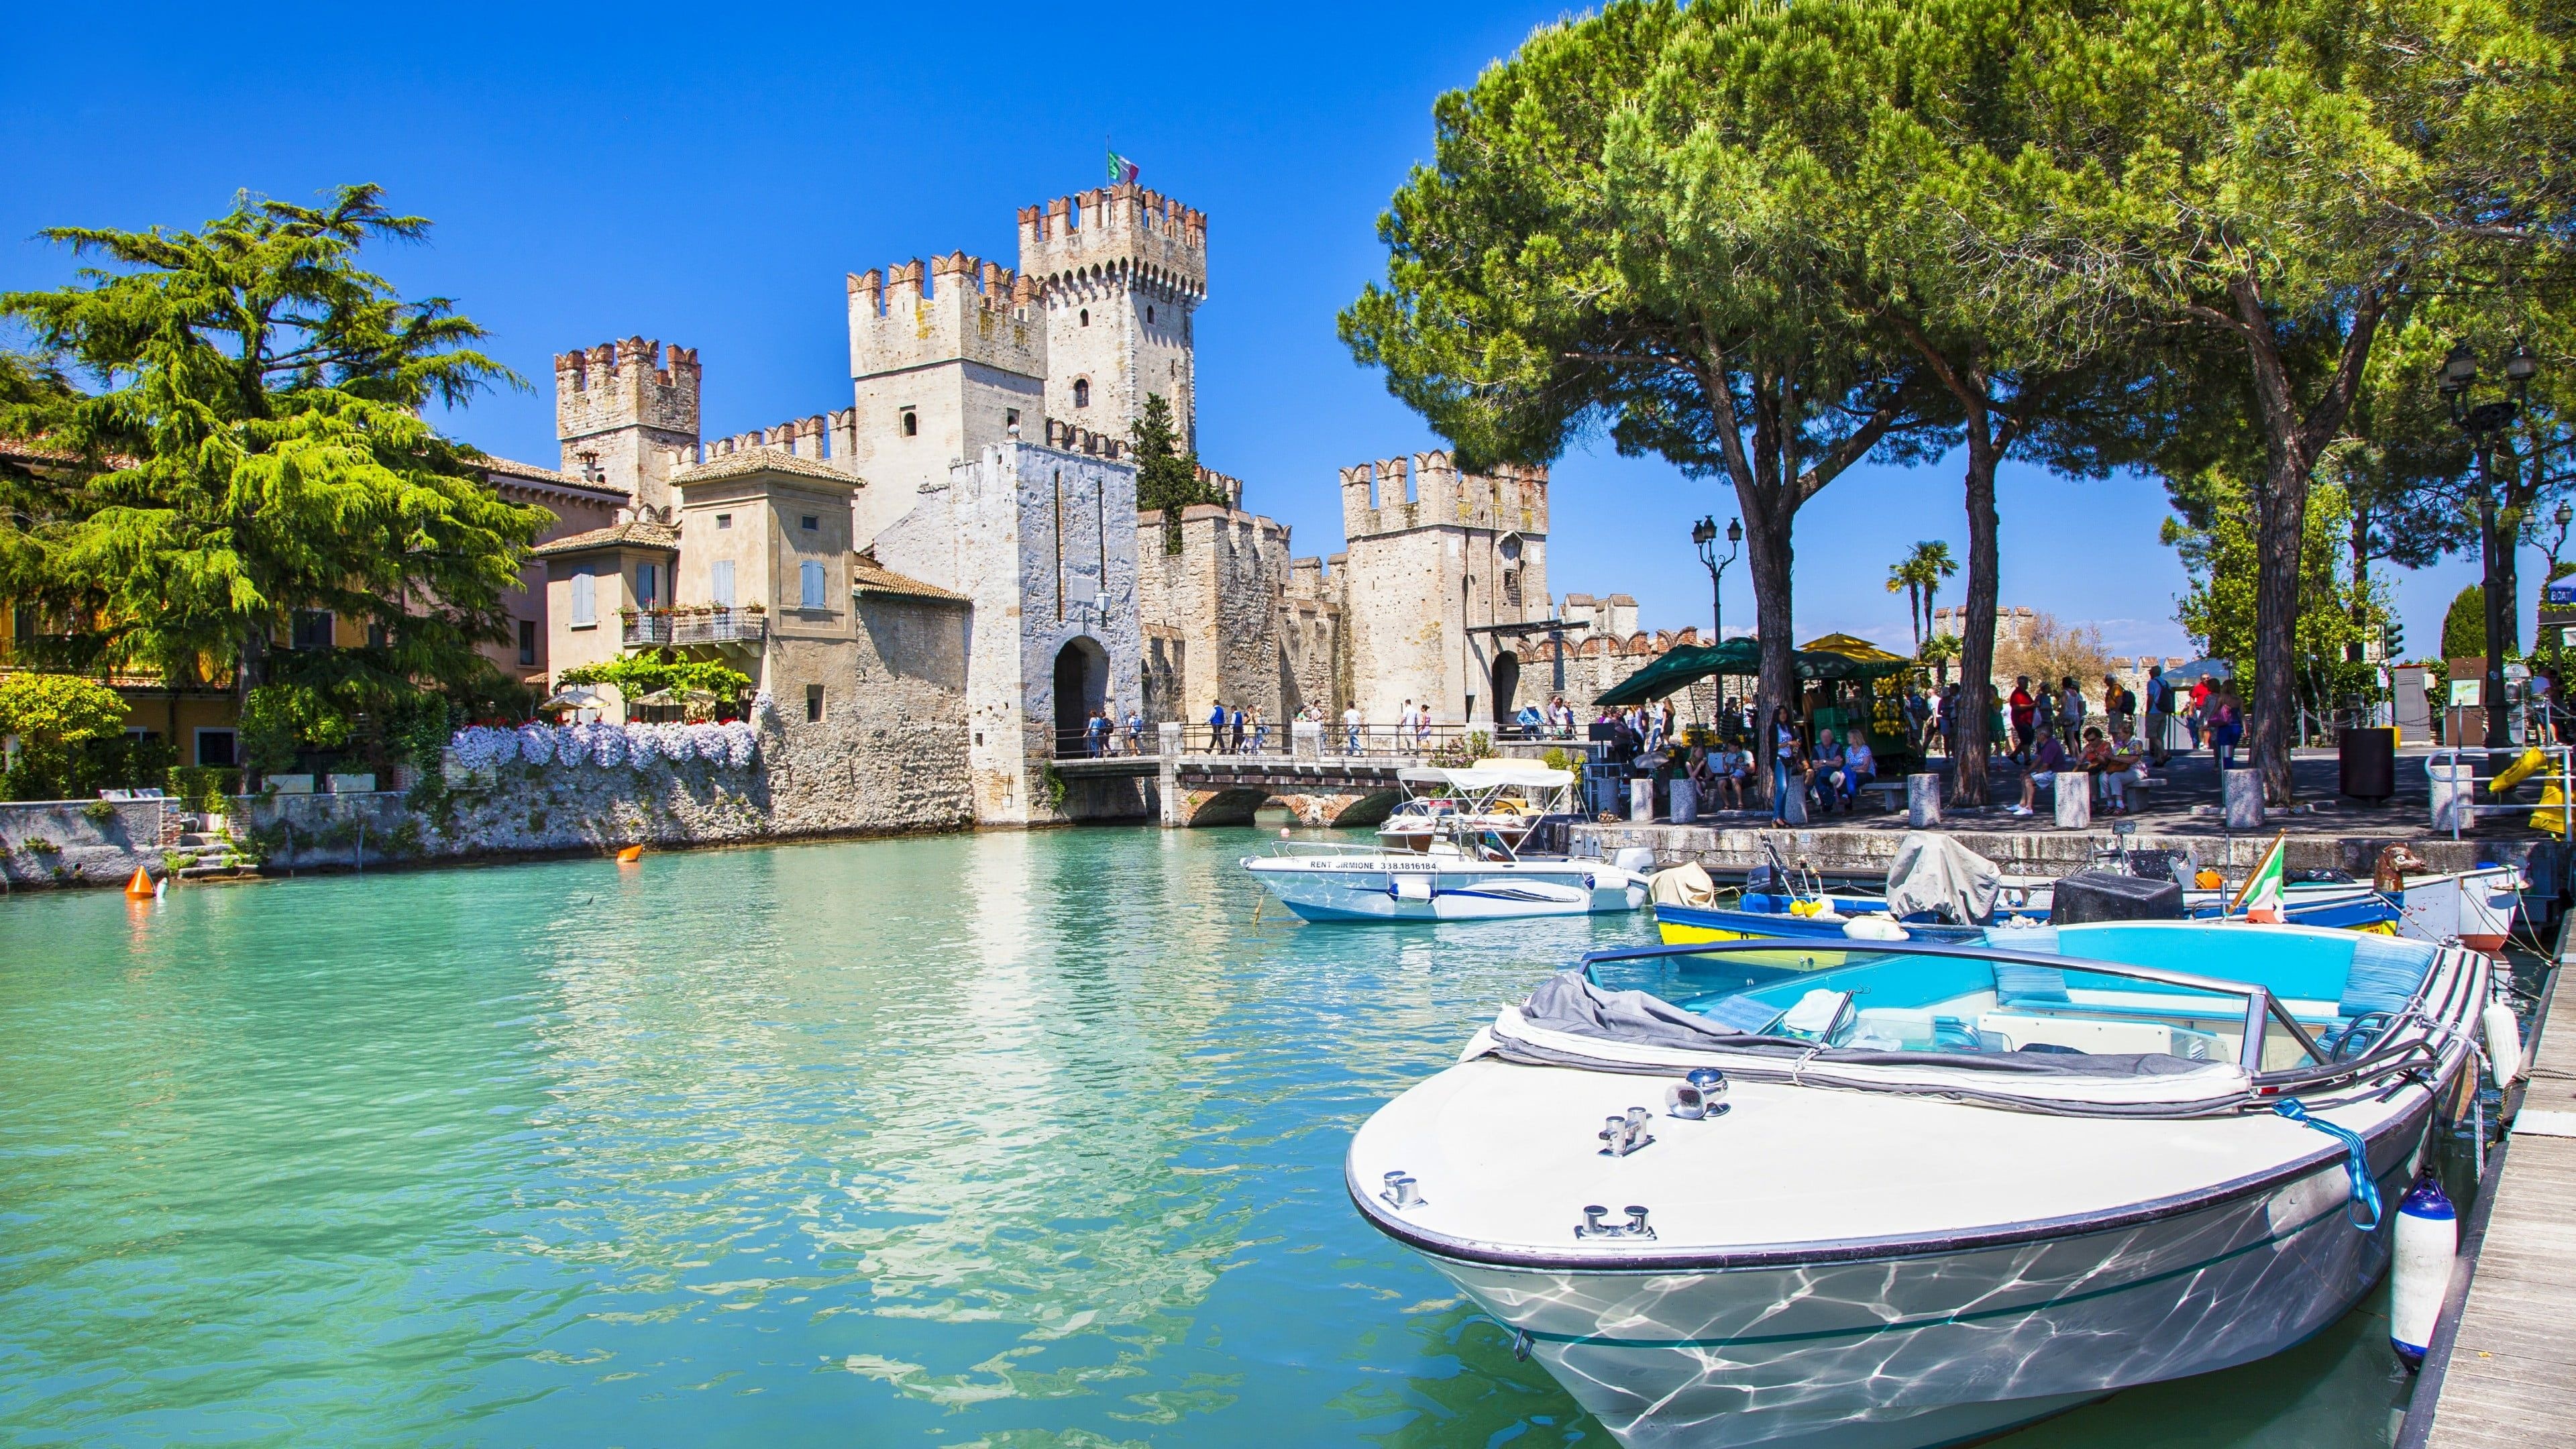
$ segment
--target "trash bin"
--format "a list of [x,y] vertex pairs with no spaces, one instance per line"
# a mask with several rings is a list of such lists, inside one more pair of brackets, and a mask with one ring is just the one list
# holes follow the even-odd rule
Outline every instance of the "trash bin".
[[2394,770],[2395,730],[2379,727],[2341,729],[2338,737],[2341,794],[2377,803],[2394,795]]

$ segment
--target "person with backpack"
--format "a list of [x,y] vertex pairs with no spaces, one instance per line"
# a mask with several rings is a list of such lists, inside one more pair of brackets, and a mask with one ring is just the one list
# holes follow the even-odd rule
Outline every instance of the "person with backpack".
[[2167,737],[2172,727],[2175,699],[2172,686],[2164,680],[2161,665],[2150,667],[2147,684],[2147,709],[2145,741],[2152,767],[2161,768],[2169,756]]
[[2242,736],[2243,720],[2242,707],[2230,681],[2220,686],[2207,707],[2207,734],[2222,780],[2225,771],[2234,768],[2233,753]]

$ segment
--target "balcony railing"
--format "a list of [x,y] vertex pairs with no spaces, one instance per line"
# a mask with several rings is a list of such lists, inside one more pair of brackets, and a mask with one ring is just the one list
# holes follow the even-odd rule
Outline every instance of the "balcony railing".
[[711,644],[760,643],[767,637],[767,614],[739,609],[716,609],[704,613],[662,612],[635,615],[623,621],[623,642],[626,647]]

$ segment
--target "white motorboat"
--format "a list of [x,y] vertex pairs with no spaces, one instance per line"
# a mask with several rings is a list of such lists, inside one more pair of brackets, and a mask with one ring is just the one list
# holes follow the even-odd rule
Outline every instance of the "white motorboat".
[[1516,849],[1528,826],[1506,833],[1483,823],[1504,791],[1526,792],[1521,798],[1541,801],[1571,789],[1573,774],[1514,761],[1488,761],[1466,769],[1406,770],[1402,777],[1420,799],[1447,800],[1452,808],[1419,814],[1427,829],[1419,845],[1350,847],[1306,842],[1242,861],[1248,872],[1299,917],[1309,920],[1473,920],[1580,914],[1638,909],[1646,902],[1647,878],[1637,871],[1597,860],[1523,855]]
[[1388,1103],[1356,1135],[1345,1165],[1350,1195],[1371,1224],[1420,1252],[1495,1318],[1625,1445],[1905,1449],[1977,1439],[2129,1386],[2206,1372],[2281,1352],[2350,1310],[2387,1268],[2395,1200],[2421,1166],[2500,985],[2494,960],[2464,949],[2351,931],[2214,922],[2039,926],[2005,949],[1980,944],[1743,942],[1598,953],[1501,1013],[1453,1066]]
[[1464,769],[1426,767],[1405,769],[1398,773],[1407,795],[1376,830],[1382,846],[1425,853],[1445,838],[1491,832],[1517,851],[1533,828],[1548,815],[1570,809],[1573,773],[1525,760],[1488,757]]

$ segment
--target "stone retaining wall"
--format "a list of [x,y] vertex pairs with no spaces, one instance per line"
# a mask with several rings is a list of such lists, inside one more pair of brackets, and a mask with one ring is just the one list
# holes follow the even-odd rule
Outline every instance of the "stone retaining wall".
[[149,867],[156,876],[162,871],[162,800],[123,801],[0,802],[0,881],[11,888],[124,884],[139,867]]

